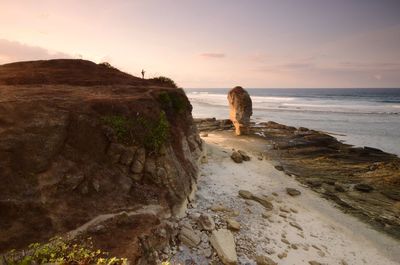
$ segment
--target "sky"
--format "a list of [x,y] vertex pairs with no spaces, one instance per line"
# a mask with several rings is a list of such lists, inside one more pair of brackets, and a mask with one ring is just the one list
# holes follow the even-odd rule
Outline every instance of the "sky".
[[0,64],[17,61],[60,58],[82,58],[99,63],[106,61],[123,71],[138,76],[143,68],[147,77],[167,76],[175,80],[178,85],[185,88],[228,88],[240,85],[246,88],[329,88],[400,87],[400,0],[160,0],[100,0],[94,1],[0,0]]

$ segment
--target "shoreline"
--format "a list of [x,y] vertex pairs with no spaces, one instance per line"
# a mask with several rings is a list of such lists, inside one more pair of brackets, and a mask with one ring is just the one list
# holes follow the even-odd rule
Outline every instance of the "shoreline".
[[[359,148],[341,142],[334,137],[323,132],[311,130],[303,127],[296,128],[273,122],[263,123],[251,123],[250,136],[264,140],[263,149],[258,151],[266,156],[278,166],[281,171],[290,176],[294,176],[296,180],[318,193],[324,198],[334,202],[343,211],[358,217],[365,222],[397,239],[400,239],[400,158],[395,155],[386,153],[378,149],[370,147]],[[224,131],[227,133],[233,130],[230,120],[217,120],[213,118],[206,119],[195,119],[200,132]]]
[[[283,172],[276,169],[276,162],[263,155],[262,160],[259,155],[264,149],[264,140],[259,137],[247,136],[235,137],[232,132],[224,131],[213,131],[203,135],[207,152],[207,161],[201,167],[196,198],[187,211],[187,217],[181,221],[181,225],[190,225],[198,229],[197,215],[206,213],[212,217],[215,222],[217,230],[225,228],[227,219],[234,219],[240,223],[240,230],[232,232],[234,236],[239,264],[254,264],[257,256],[266,256],[281,265],[290,264],[307,264],[311,261],[320,262],[315,264],[397,264],[400,260],[400,248],[398,241],[373,229],[353,216],[344,213],[335,207],[334,203],[324,199],[308,188]],[[207,241],[202,241],[198,247],[194,248],[184,247],[172,258],[171,262],[191,261],[195,264],[219,264],[211,262],[218,260],[215,253],[207,257],[210,246]],[[264,195],[273,205],[273,210],[267,212],[261,204],[254,201],[245,200],[238,195],[238,190],[247,190],[255,194]],[[251,157],[250,161],[239,164],[234,163],[230,157],[232,149],[244,151]],[[291,197],[286,192],[285,187],[295,188],[302,193],[299,197]],[[301,229],[291,226],[292,222],[296,222]],[[203,231],[201,235],[208,234]]]

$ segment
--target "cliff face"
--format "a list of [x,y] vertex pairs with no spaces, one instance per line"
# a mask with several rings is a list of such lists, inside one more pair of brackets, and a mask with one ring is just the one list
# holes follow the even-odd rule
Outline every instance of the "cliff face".
[[[160,83],[136,78],[109,67],[80,60],[54,60],[50,61],[24,62],[0,66],[0,253],[13,248],[21,248],[32,242],[45,240],[54,235],[74,230],[97,216],[110,213],[142,211],[151,205],[167,215],[170,211],[176,215],[192,191],[197,178],[197,161],[201,153],[201,142],[193,122],[190,103],[181,89],[164,86]],[[148,231],[138,224],[128,229],[138,237],[142,231]],[[154,216],[141,223],[145,226],[160,224]]]

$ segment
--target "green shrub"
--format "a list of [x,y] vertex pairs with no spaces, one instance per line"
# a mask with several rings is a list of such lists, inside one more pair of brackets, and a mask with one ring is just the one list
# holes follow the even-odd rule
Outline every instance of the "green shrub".
[[186,110],[187,106],[187,105],[186,101],[182,98],[182,96],[176,93],[173,93],[161,92],[158,97],[159,101],[163,108],[164,109],[169,110],[167,109],[171,109],[178,113],[182,113]]
[[177,86],[175,82],[170,78],[164,76],[160,76],[158,77],[157,77],[150,79],[158,83],[159,85],[164,86],[175,88],[177,88]]
[[126,143],[128,143],[132,141],[132,137],[131,133],[132,125],[131,121],[127,118],[121,115],[108,115],[103,117],[102,116],[102,121],[107,125],[112,128],[119,142]]
[[140,143],[148,149],[154,151],[158,151],[167,140],[169,135],[169,124],[165,112],[161,111],[157,119],[152,119],[142,116],[138,116],[134,118],[130,118],[120,115],[107,115],[102,117],[101,119],[103,123],[110,127],[116,135],[118,142],[126,144]]
[[109,257],[107,253],[100,250],[95,250],[90,238],[84,243],[79,244],[71,242],[65,241],[60,237],[51,238],[48,243],[40,244],[42,243],[34,243],[29,246],[28,250],[21,252],[11,251],[4,256],[7,265],[25,265],[36,264],[57,263],[71,265],[77,265],[75,264],[84,265],[92,264],[103,265],[118,265],[127,264],[127,259],[123,258]]
[[163,144],[167,141],[169,134],[169,123],[167,119],[166,115],[164,111],[161,111],[161,112],[157,120],[153,121],[147,120],[142,120],[142,124],[146,130],[147,134],[145,137],[144,142],[145,147],[154,151],[159,151]]

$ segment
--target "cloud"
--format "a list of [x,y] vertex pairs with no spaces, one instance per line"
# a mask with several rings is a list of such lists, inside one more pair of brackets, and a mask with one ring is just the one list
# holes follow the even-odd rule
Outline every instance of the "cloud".
[[59,52],[53,52],[41,47],[33,46],[14,41],[4,39],[0,39],[0,64],[8,63],[17,61],[40,60],[60,58],[71,58],[73,57],[65,53]]
[[213,53],[209,52],[211,53],[204,53],[200,54],[201,57],[209,59],[214,59],[225,58],[226,56],[226,54],[222,53]]

